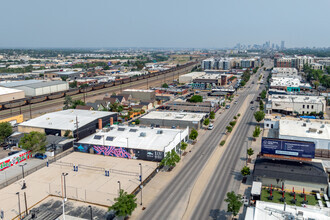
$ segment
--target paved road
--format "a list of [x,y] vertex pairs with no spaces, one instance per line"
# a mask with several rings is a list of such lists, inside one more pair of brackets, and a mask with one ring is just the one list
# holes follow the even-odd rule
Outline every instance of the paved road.
[[[237,113],[244,101],[250,93],[255,93],[255,85],[250,88],[247,88],[246,92],[242,93],[238,99],[238,104],[233,104],[230,110],[221,115],[220,118],[221,123],[217,123],[212,131],[205,135],[209,135],[205,142],[199,147],[197,151],[174,179],[170,182],[168,186],[146,210],[144,214],[140,219],[167,219],[174,217],[172,213],[177,213],[177,204],[181,203],[186,198],[194,183],[207,161],[210,157],[215,149],[218,145],[225,132],[225,128]],[[231,164],[235,162],[236,150],[229,149],[233,145],[228,146],[229,152],[224,160],[231,160]],[[249,109],[249,113],[242,119],[244,124],[251,119],[252,111]],[[205,207],[207,213],[210,213],[209,205],[213,202],[211,200]],[[195,219],[207,219],[203,212],[200,218],[192,217]],[[257,79],[251,79],[247,86],[253,81],[257,82]],[[238,149],[243,146],[236,146],[234,147]],[[226,165],[226,170],[231,166]],[[246,126],[239,131],[246,129]],[[215,191],[212,196],[216,195]],[[221,171],[225,171],[222,167]],[[179,220],[179,216],[175,216]],[[216,181],[221,182],[221,179]],[[223,200],[224,196],[220,199]],[[206,200],[209,199],[205,197]]]

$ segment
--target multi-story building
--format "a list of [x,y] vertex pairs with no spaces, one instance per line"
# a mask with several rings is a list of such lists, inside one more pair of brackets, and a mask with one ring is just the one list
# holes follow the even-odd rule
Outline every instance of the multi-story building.
[[202,63],[202,69],[205,69],[203,70],[208,69],[212,69],[214,65],[215,59],[213,58],[208,58],[210,59],[203,60]]
[[302,90],[309,90],[311,89],[311,85],[308,83],[301,83],[299,77],[272,77],[270,85],[270,89],[274,89],[281,90],[289,92],[299,92]]
[[311,63],[310,66],[312,69],[317,70],[324,70],[324,65],[319,63]]
[[312,112],[316,112],[317,113],[326,111],[326,101],[324,97],[320,96],[313,96],[291,95],[271,95],[270,97],[269,95],[269,100],[270,104],[266,105],[266,109],[268,113],[277,112],[289,115],[292,115],[298,113],[303,115],[304,114],[308,114]]
[[289,68],[275,67],[274,69],[273,67],[272,73],[272,77],[284,77],[297,78],[301,78],[298,74],[298,72],[296,68]]

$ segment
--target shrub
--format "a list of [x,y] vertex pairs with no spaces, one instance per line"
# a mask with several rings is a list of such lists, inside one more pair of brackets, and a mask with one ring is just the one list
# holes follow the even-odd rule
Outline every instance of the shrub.
[[236,121],[232,121],[229,123],[233,128],[236,124]]
[[231,126],[227,126],[226,128],[229,133],[231,132],[233,128]]
[[220,146],[223,146],[225,144],[225,140],[223,140],[220,142]]

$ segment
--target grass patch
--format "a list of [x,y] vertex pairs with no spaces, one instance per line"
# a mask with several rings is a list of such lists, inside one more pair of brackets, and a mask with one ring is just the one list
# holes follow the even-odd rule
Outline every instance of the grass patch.
[[[273,190],[272,196],[273,194],[273,200],[268,200],[268,198],[270,195],[270,194],[267,189],[262,189],[261,198],[262,201],[278,203],[284,204],[280,200],[281,196],[282,198],[282,193],[278,191]],[[307,194],[306,197],[307,202],[308,200],[308,205],[318,205],[315,195],[311,195]],[[295,204],[291,203],[291,200],[293,200],[294,196],[289,193],[291,192],[286,192],[284,195],[286,199],[285,200],[288,205],[293,205]],[[301,206],[301,205],[304,200],[304,196],[303,198],[300,194],[296,193],[296,197],[297,203],[296,201],[296,206]],[[324,200],[323,203],[325,204]]]

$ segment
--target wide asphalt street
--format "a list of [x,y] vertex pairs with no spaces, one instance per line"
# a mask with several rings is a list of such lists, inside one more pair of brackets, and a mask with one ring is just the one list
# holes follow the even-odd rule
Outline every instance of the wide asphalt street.
[[[190,192],[197,178],[207,161],[218,146],[226,130],[226,127],[233,118],[238,112],[245,99],[251,94],[259,94],[260,91],[256,91],[257,84],[251,84],[252,81],[257,82],[257,75],[255,73],[245,87],[251,86],[241,93],[238,99],[238,104],[231,104],[231,108],[217,118],[220,123],[216,123],[214,129],[207,133],[208,137],[200,146],[192,157],[182,169],[168,185],[144,212],[140,219],[168,219],[173,218],[173,213],[177,213],[178,206],[187,196]],[[239,159],[240,152],[246,148],[244,144],[250,124],[253,118],[253,112],[249,106],[240,123],[237,128],[235,137],[232,139],[218,164],[215,172],[198,204],[194,214],[192,215],[192,219],[212,219],[211,214],[214,209],[219,209],[225,197],[229,183],[232,177],[231,170]],[[181,216],[178,216],[174,219],[180,219]]]

